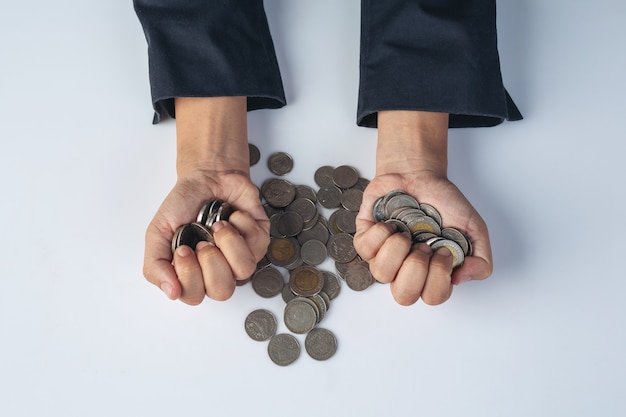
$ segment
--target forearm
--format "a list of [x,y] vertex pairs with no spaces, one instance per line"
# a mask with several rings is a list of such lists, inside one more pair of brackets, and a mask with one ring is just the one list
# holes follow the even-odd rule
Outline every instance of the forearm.
[[434,172],[437,176],[446,177],[447,171],[448,113],[442,113],[415,111],[380,111],[378,117],[378,139],[376,157],[376,175],[382,175],[392,173],[411,173],[417,170]]
[[249,161],[247,135],[247,122],[246,97],[233,97],[176,98],[175,102],[177,117],[176,123],[177,137],[177,156],[176,167],[179,178],[209,171],[220,172],[239,172],[249,175]]

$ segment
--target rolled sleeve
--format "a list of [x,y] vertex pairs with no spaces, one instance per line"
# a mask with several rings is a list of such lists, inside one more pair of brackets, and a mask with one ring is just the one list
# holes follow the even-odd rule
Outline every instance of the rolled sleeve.
[[497,45],[495,0],[416,0],[412,1],[396,0],[362,0],[360,79],[357,115],[357,124],[374,128],[377,124],[377,112],[383,110],[415,110],[445,112],[450,113],[450,127],[490,126],[498,124],[505,120],[520,120],[522,116],[503,86]]
[[152,100],[155,113],[154,123],[158,123],[166,114],[175,118],[174,97],[248,96],[248,110],[263,108],[279,108],[286,104],[279,68],[264,9],[262,0],[213,1],[199,0],[134,0],[135,10],[144,30],[148,46],[149,70]]

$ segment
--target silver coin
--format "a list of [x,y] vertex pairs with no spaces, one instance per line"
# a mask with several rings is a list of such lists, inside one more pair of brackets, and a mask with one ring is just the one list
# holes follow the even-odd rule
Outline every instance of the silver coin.
[[443,228],[441,232],[441,236],[447,239],[453,240],[455,242],[462,248],[465,256],[470,256],[470,243],[468,238],[462,232],[457,229],[453,228]]
[[316,360],[323,361],[332,357],[337,352],[337,340],[335,335],[329,330],[322,328],[313,328],[307,335],[305,339],[305,349],[310,356]]
[[331,301],[331,300],[327,293],[323,290],[317,295],[321,296],[324,301],[326,305],[326,310],[328,311],[330,307]]
[[330,166],[323,166],[318,168],[314,174],[314,180],[316,184],[320,187],[333,184],[333,179],[334,167]]
[[350,211],[341,208],[337,210],[336,209],[335,213],[334,223],[340,231],[345,233],[352,234],[356,233],[356,218],[358,213]]
[[171,247],[172,253],[174,253],[178,247],[185,245],[194,250],[199,242],[204,241],[215,243],[211,232],[205,225],[198,223],[191,223],[182,226],[177,229],[173,237]]
[[278,238],[282,238],[287,237],[281,233],[278,228],[280,217],[281,217],[283,213],[277,213],[270,217],[270,237]]
[[440,227],[442,224],[442,219],[440,214],[437,209],[433,206],[428,204],[422,203],[420,205],[420,209],[426,213],[426,215],[430,217],[435,220],[438,224]]
[[354,167],[343,165],[336,168],[333,172],[333,183],[339,187],[343,189],[347,189],[357,184],[359,177],[359,173]]
[[285,366],[289,365],[297,360],[300,354],[300,346],[298,340],[292,335],[284,333],[282,334],[277,334],[270,339],[268,346],[268,353],[271,360],[276,364],[280,366]]
[[304,222],[301,215],[294,211],[285,211],[277,220],[277,231],[282,235],[288,237],[294,237],[300,233],[303,229]]
[[351,266],[356,264],[361,261],[360,257],[356,256],[354,259],[349,262],[345,263],[335,261],[335,268],[338,275],[341,279],[345,280],[346,275],[347,271]]
[[326,245],[324,242],[317,240],[307,240],[301,247],[301,257],[304,263],[312,266],[316,266],[324,262],[328,256],[327,251]]
[[354,259],[357,255],[356,249],[354,248],[352,236],[346,233],[338,233],[330,237],[327,246],[329,256],[334,260],[341,263],[347,263]]
[[265,181],[262,185],[261,190],[261,194],[268,204],[277,208],[283,208],[288,206],[295,198],[295,186],[288,181],[283,179],[272,178]]
[[291,263],[287,265],[284,266],[284,268],[291,272],[292,271],[304,265],[304,263],[301,257],[299,257]]
[[276,208],[266,203],[262,205],[268,218],[270,218],[275,214],[279,214],[284,212],[284,210],[280,208]]
[[277,321],[274,315],[270,311],[263,309],[259,309],[250,313],[245,320],[245,331],[254,341],[264,341],[269,339],[276,334],[277,328]]
[[453,260],[453,269],[454,269],[460,266],[464,263],[464,258],[465,256],[463,250],[459,244],[452,240],[446,239],[441,239],[431,244],[431,248],[434,252],[440,248],[444,248],[448,250],[452,254]]
[[363,191],[353,188],[345,190],[342,194],[341,201],[341,206],[347,210],[353,212],[359,212],[362,201],[363,195]]
[[319,293],[306,298],[315,303],[318,309],[318,317],[316,325],[323,321],[326,315],[328,308],[328,306],[326,302],[322,296]]
[[340,233],[344,233],[339,227],[337,223],[338,210],[337,212],[337,210],[333,212],[332,212],[328,220],[328,230],[331,235],[339,234]]
[[385,213],[387,218],[391,218],[391,213],[400,208],[405,208],[407,207],[420,209],[420,206],[416,199],[408,194],[402,193],[393,196],[387,199],[384,206]]
[[340,280],[338,276],[328,271],[322,271],[324,278],[324,285],[322,290],[329,298],[331,300],[335,299],[339,295],[341,288],[341,284]]
[[419,209],[408,207],[402,207],[395,210],[391,213],[390,218],[396,219],[404,222],[406,220],[404,220],[406,216],[418,216],[416,215],[426,216],[426,213]]
[[282,290],[281,295],[284,302],[287,303],[295,298],[296,296],[291,290],[291,289],[288,283],[285,283]]
[[318,211],[316,205],[312,200],[305,198],[295,198],[285,209],[286,212],[292,211],[298,213],[301,217],[303,221],[303,224],[310,223],[314,218],[317,222]]
[[303,297],[297,297],[286,304],[284,311],[284,322],[287,328],[292,332],[296,334],[305,334],[315,327],[318,321],[318,317],[319,315],[313,302]]
[[334,185],[327,185],[322,187],[318,190],[317,195],[318,203],[324,207],[330,209],[339,207],[341,203],[342,192],[340,188]]
[[411,234],[411,232],[408,226],[403,222],[399,220],[392,218],[391,218],[387,220],[383,223],[387,224],[393,228],[395,234],[396,233],[406,233],[404,232]]
[[437,238],[438,236],[432,233],[419,231],[413,234],[412,235],[412,239],[413,243],[425,243],[431,239],[433,238]]
[[271,298],[281,293],[284,283],[284,279],[279,270],[271,266],[266,267],[255,272],[252,278],[252,286],[255,292],[262,297],[267,298]]
[[260,152],[259,148],[255,145],[250,143],[248,144],[249,152],[249,165],[252,166],[256,165],[259,161],[260,159]]
[[370,182],[369,180],[364,178],[360,177],[357,182],[352,188],[355,189],[362,191],[365,191]]
[[323,242],[325,245],[328,240],[329,236],[328,228],[319,220],[311,229],[305,229],[296,237],[302,246],[305,243],[309,240],[317,240]]
[[385,212],[384,201],[384,197],[379,197],[375,202],[373,208],[373,216],[375,221],[377,222],[381,222],[387,220],[387,218]]
[[293,168],[293,158],[288,153],[284,152],[275,152],[268,157],[268,168],[273,174],[281,176],[285,175],[290,172]]
[[320,270],[314,267],[307,265],[303,265],[291,271],[289,278],[289,284],[292,291],[295,294],[299,296],[306,297],[311,296],[320,292],[324,285],[324,277]]
[[306,185],[297,185],[295,186],[296,190],[296,194],[295,198],[297,199],[301,198],[305,198],[317,203],[317,198],[316,193],[314,189]]
[[373,281],[373,277],[366,264],[360,262],[347,268],[345,280],[348,287],[355,291],[362,291],[368,288],[372,285]]

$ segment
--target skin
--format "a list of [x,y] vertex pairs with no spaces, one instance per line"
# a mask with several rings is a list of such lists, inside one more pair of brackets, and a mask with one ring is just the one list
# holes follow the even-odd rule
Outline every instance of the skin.
[[[260,202],[257,188],[250,179],[247,139],[246,97],[214,97],[210,98],[177,98],[175,102],[177,118],[177,182],[165,199],[147,228],[143,273],[147,280],[157,286],[171,299],[194,305],[200,304],[206,296],[216,300],[227,300],[234,292],[237,280],[248,279],[255,270],[257,262],[264,256],[269,240],[269,221]],[[375,177],[366,189],[358,218],[354,244],[360,255],[369,262],[374,277],[381,282],[389,283],[393,297],[400,305],[411,305],[421,298],[426,304],[435,305],[447,301],[454,285],[473,279],[484,279],[492,273],[492,259],[488,233],[485,223],[464,196],[447,178],[447,114],[410,111],[386,111],[379,113],[378,139]],[[392,232],[387,225],[373,223],[372,209],[376,199],[394,189],[401,189],[417,198],[438,208],[447,226],[456,227],[467,232],[474,243],[474,256],[466,258],[464,265],[452,273],[452,258],[447,250],[441,249],[434,254],[426,244],[412,246],[408,236]],[[185,246],[178,248],[172,259],[171,240],[179,225],[193,222],[204,201],[216,199],[227,201],[236,209],[227,222],[216,223],[212,228],[215,244],[202,242],[194,249]]]

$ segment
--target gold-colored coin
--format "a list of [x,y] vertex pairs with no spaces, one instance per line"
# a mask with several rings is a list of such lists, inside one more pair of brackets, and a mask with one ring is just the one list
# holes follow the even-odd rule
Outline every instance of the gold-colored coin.
[[324,283],[324,278],[322,272],[315,268],[310,266],[302,266],[293,270],[290,275],[289,283],[292,291],[297,295],[307,297],[317,294],[322,290]]
[[299,256],[299,245],[296,239],[292,238],[272,238],[268,247],[267,256],[271,263],[278,266],[285,266],[294,262]]

